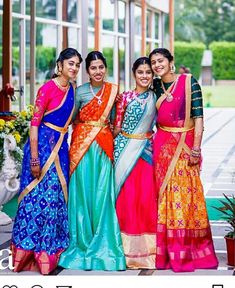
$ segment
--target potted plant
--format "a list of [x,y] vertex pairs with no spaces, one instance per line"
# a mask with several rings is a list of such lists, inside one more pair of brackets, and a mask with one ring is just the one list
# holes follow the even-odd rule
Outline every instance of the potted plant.
[[228,232],[224,237],[226,241],[227,251],[227,258],[228,262],[227,264],[231,266],[235,266],[235,197],[234,195],[230,196],[226,195],[223,192],[223,196],[226,198],[223,200],[219,200],[222,205],[218,207],[212,206],[216,209],[222,213],[222,215],[221,219],[227,221],[230,225]]

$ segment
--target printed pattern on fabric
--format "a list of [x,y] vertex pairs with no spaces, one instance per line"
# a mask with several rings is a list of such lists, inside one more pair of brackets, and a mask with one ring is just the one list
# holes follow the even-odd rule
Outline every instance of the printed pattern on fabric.
[[[136,101],[134,101],[130,103],[129,104],[125,111],[125,115],[123,121],[122,130],[129,134],[132,134],[133,132],[139,124],[141,117],[142,119],[143,111],[140,103]],[[115,148],[114,153],[114,162],[116,162],[120,155],[123,151],[123,146],[124,148],[129,140],[129,139],[119,133],[115,140],[114,144]],[[130,100],[128,101],[133,101],[131,100],[133,99],[129,98]],[[142,99],[146,97],[141,97]],[[144,93],[143,96],[145,95]]]
[[20,204],[15,222],[13,233],[14,244],[18,247],[28,250],[34,250],[35,252],[46,251],[50,255],[55,253],[59,250],[65,249],[69,243],[67,209],[63,193],[58,193],[61,189],[56,167],[53,164],[53,166],[36,188],[30,193],[24,197]]

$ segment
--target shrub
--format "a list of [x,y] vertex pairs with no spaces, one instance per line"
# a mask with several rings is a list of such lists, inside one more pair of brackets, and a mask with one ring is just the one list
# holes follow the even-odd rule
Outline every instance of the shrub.
[[203,43],[191,42],[192,43],[184,42],[175,42],[174,46],[175,48],[175,64],[177,72],[181,64],[182,65],[183,65],[189,68],[190,68],[190,73],[194,74],[194,77],[198,79],[200,75],[201,71],[201,64],[203,53],[206,47]]
[[213,62],[212,66],[213,72],[213,77],[217,80],[234,80],[235,78],[235,42],[212,42],[209,47],[213,54]]

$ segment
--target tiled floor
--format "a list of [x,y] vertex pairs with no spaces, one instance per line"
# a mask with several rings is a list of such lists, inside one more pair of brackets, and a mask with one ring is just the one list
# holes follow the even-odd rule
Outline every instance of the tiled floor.
[[[222,193],[231,194],[235,194],[235,113],[235,109],[215,109],[209,108],[211,109],[205,109],[205,129],[202,149],[203,154],[202,179],[205,190],[205,197],[220,197]],[[219,260],[219,266],[217,270],[200,270],[190,273],[175,273],[170,270],[159,271],[155,270],[129,270],[121,272],[89,271],[78,271],[57,269],[54,273],[54,275],[111,275],[128,275],[132,276],[141,275],[152,275],[156,276],[161,275],[213,275],[219,276],[224,275],[234,275],[234,268],[227,266],[225,242],[223,238],[227,224],[220,221],[211,221],[212,233],[217,256]],[[0,226],[0,250],[9,248],[12,224],[7,226]],[[0,275],[12,275],[13,273],[8,269],[4,270],[0,270]],[[22,272],[14,275],[34,275],[38,273],[26,272]]]

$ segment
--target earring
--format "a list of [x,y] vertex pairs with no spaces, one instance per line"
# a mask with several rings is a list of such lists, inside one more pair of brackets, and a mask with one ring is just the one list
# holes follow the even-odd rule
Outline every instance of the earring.
[[58,70],[57,76],[58,75],[59,77],[62,73],[62,70]]
[[171,65],[170,69],[170,73],[173,74],[175,73],[176,68],[174,64],[172,65]]

